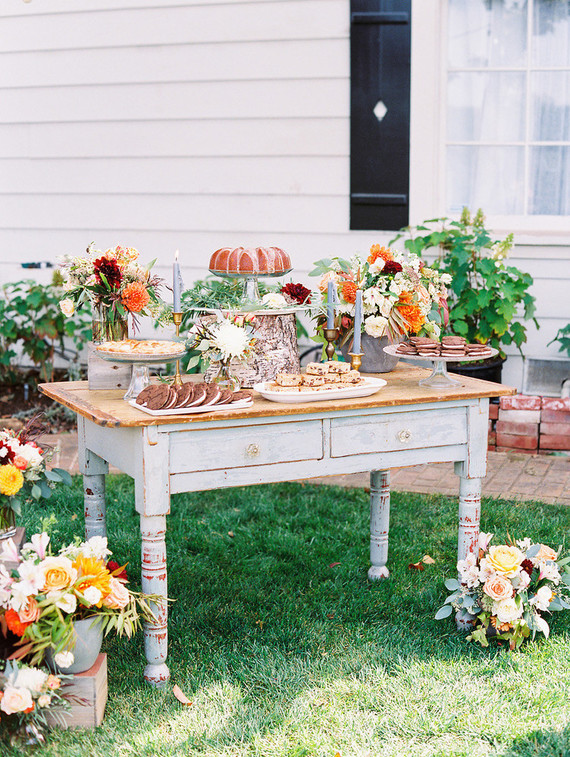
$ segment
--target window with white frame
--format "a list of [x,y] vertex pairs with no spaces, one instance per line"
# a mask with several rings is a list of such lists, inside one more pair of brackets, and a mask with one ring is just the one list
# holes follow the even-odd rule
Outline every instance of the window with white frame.
[[445,131],[445,200],[447,213],[459,213],[462,207],[481,208],[490,216],[525,219],[552,228],[568,226],[570,211],[570,2],[566,0],[447,0],[447,101]]

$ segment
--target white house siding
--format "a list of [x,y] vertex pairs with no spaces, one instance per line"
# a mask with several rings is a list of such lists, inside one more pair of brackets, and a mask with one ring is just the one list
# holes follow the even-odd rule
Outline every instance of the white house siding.
[[[294,278],[305,281],[313,261],[324,256],[366,251],[371,242],[388,242],[392,233],[349,232],[349,0],[102,0],[3,0],[0,6],[0,282],[23,278],[22,262],[55,261],[58,255],[81,252],[92,239],[102,248],[120,243],[138,247],[146,259],[158,258],[157,272],[167,277],[175,249],[179,249],[186,283],[204,274],[211,252],[221,245],[278,245],[290,252],[295,267]],[[527,354],[534,356],[556,355],[556,348],[545,345],[570,318],[567,291],[570,269],[567,245],[538,245],[527,240],[516,251],[511,261],[534,275],[541,331],[530,327]],[[520,386],[521,361],[513,360],[505,377]],[[36,272],[41,280],[49,280],[49,270]]]

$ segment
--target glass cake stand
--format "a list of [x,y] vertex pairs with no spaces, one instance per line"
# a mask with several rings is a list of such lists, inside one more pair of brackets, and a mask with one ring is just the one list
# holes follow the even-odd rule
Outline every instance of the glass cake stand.
[[261,298],[258,286],[258,278],[279,278],[290,272],[292,268],[274,273],[224,273],[210,269],[212,273],[222,278],[237,279],[243,281],[242,304],[246,305],[257,304],[261,303]]
[[[469,356],[455,357],[442,357],[440,356],[431,358],[426,356],[402,354],[397,352],[398,345],[389,345],[383,348],[385,352],[393,356],[412,361],[431,361],[433,365],[432,375],[419,380],[419,385],[435,388],[454,388],[459,386],[463,386],[463,383],[449,375],[447,371],[447,363],[470,362],[479,361],[483,359],[479,356],[467,357]],[[498,355],[498,349],[490,348],[490,354],[485,355],[485,359]]]
[[163,364],[175,360],[179,360],[185,355],[185,350],[157,355],[130,354],[119,353],[100,351],[96,351],[97,355],[106,361],[123,364],[130,364],[132,368],[131,381],[123,399],[127,400],[136,399],[139,393],[150,384],[149,366]]

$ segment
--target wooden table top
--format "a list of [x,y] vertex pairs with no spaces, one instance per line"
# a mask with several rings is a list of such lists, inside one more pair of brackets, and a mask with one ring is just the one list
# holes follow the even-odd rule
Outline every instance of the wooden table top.
[[[110,427],[135,427],[185,423],[201,423],[213,420],[242,419],[262,417],[305,414],[352,409],[358,409],[438,402],[509,395],[516,394],[516,388],[462,376],[462,386],[445,389],[435,389],[419,385],[419,379],[430,375],[430,370],[400,362],[393,372],[379,375],[389,383],[373,395],[368,397],[289,404],[268,401],[254,391],[254,402],[251,407],[238,410],[222,410],[195,414],[158,417],[151,416],[129,405],[123,398],[124,390],[89,390],[87,381],[76,381],[40,384],[40,389],[42,393],[99,425]],[[200,381],[202,377],[195,374],[184,378],[194,381]]]

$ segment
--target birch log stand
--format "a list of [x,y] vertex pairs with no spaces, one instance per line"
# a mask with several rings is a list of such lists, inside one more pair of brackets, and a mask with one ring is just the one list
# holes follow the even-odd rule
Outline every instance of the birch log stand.
[[[477,543],[480,511],[481,479],[486,472],[489,397],[514,394],[516,389],[466,377],[462,386],[443,390],[418,385],[418,379],[430,375],[428,370],[400,363],[387,377],[388,385],[371,397],[288,405],[270,402],[257,396],[251,408],[174,417],[152,417],[128,405],[117,390],[90,391],[86,382],[42,384],[41,392],[78,413],[79,457],[85,485],[86,536],[105,535],[105,478],[109,462],[135,479],[135,507],[140,516],[143,591],[167,597],[165,532],[171,494],[357,472],[371,471],[370,579],[388,577],[389,469],[419,464],[454,461],[459,480],[458,559],[462,559]],[[155,607],[157,623],[145,625],[146,680],[155,685],[164,685],[168,679],[167,654],[167,602]]]
[[[252,357],[245,363],[235,360],[231,364],[231,371],[240,381],[241,387],[252,387],[257,383],[273,380],[279,372],[299,373],[300,367],[295,313],[277,313],[273,314],[261,311],[255,314],[255,329],[257,341],[256,349]],[[204,379],[209,382],[216,372],[216,368],[213,364],[206,372]]]

